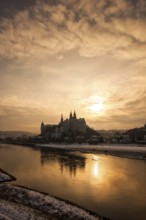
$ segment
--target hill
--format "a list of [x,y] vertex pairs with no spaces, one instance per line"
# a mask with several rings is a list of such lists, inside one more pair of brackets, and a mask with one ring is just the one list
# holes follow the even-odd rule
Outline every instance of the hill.
[[0,136],[1,138],[12,137],[16,137],[29,136],[32,137],[30,136],[35,136],[36,134],[30,132],[22,131],[0,131]]

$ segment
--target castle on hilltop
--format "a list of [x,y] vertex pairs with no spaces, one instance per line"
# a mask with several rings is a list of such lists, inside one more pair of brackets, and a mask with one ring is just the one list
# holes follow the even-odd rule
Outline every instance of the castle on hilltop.
[[59,123],[56,125],[47,124],[45,125],[42,121],[41,126],[41,135],[44,136],[48,136],[52,135],[56,138],[60,138],[64,133],[64,135],[77,134],[85,134],[86,132],[86,122],[84,118],[77,118],[76,112],[74,110],[74,113],[70,112],[69,118],[65,119],[64,121],[63,116],[61,113],[61,118]]

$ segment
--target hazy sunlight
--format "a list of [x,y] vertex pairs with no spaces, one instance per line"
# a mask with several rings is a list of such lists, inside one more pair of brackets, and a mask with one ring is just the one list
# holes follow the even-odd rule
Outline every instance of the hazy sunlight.
[[99,97],[94,96],[90,97],[89,103],[90,103],[87,108],[88,108],[89,112],[93,113],[98,114],[104,111],[105,107],[104,101],[103,97]]

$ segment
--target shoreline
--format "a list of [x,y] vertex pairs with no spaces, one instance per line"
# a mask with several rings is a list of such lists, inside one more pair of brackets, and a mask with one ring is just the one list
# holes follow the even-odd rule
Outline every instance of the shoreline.
[[78,151],[82,153],[86,153],[101,154],[113,156],[125,158],[131,159],[135,159],[146,160],[146,146],[128,145],[109,145],[105,144],[99,145],[76,145],[67,145],[49,144],[37,144],[32,148],[46,148],[60,150],[74,151]]
[[[71,220],[75,219],[80,220],[84,219],[85,220],[107,220],[110,218],[103,217],[85,208],[78,205],[67,200],[61,199],[49,194],[25,187],[12,184],[7,184],[7,181],[13,181],[17,179],[3,170],[0,169],[0,173],[3,172],[3,174],[11,176],[11,180],[6,180],[0,181],[0,219],[7,220],[7,217],[9,217],[9,220],[12,220],[11,215],[11,210],[16,210],[18,218],[15,218],[15,220],[22,219],[22,220],[26,219],[37,220],[53,220],[66,219]],[[146,160],[146,147],[139,147],[135,145],[126,146],[124,145],[73,145],[43,144],[38,144],[35,146],[25,146],[38,150],[42,149],[52,151],[60,152],[64,151],[69,152],[73,152],[77,151],[83,153],[89,153],[99,155],[101,154],[106,155],[131,159],[137,159]],[[65,211],[68,210],[76,208],[81,211],[77,212],[87,214],[86,218],[82,218],[82,217],[78,215],[76,211],[72,213],[72,218],[70,215],[70,211]],[[26,218],[22,218],[18,215],[24,215]],[[56,210],[56,201],[59,206]],[[26,213],[33,217],[30,218],[28,217]],[[66,207],[65,210],[62,210],[62,207]],[[14,145],[19,148],[19,145]],[[51,201],[55,201],[55,202],[49,202],[47,201]],[[7,144],[3,147],[10,145]],[[44,207],[45,205],[45,211]],[[46,211],[51,210],[52,211]]]
[[0,167],[0,184],[7,182],[16,181],[16,178],[2,169]]
[[134,159],[146,160],[146,145],[142,145],[142,146],[135,144],[126,144],[128,145],[122,144],[117,144],[119,145],[111,144],[102,144],[98,145],[80,144],[57,144],[51,143],[47,144],[43,144],[37,143],[39,144],[23,143],[7,143],[3,145],[18,145],[22,146],[31,147],[35,149],[39,149],[44,148],[52,150],[55,149],[59,151],[64,151],[62,150],[69,151],[77,151],[83,153],[87,153],[100,154],[114,156],[123,158]]
[[[6,179],[2,182],[4,183],[0,183],[0,219],[7,220],[13,220],[15,215],[15,220],[21,219],[21,220],[25,219],[38,220],[61,220],[66,219],[71,220],[75,219],[80,220],[84,219],[85,220],[109,220],[109,218],[103,217],[98,214],[78,205],[67,200],[62,199],[51,195],[47,193],[21,186],[17,185],[8,184]],[[0,177],[6,175],[13,181],[14,177],[2,170],[0,170]]]

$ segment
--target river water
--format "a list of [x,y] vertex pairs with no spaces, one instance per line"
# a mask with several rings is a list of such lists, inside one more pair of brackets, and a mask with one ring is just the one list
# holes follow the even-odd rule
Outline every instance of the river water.
[[146,162],[142,160],[130,159],[116,157],[110,156],[85,153],[62,151],[45,148],[39,149],[21,146],[9,145],[0,145],[0,167],[17,178],[16,184],[22,185],[48,193],[61,198],[69,200],[97,213],[104,216],[109,217],[114,220],[146,220]]

